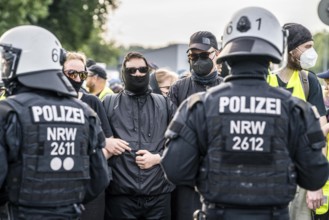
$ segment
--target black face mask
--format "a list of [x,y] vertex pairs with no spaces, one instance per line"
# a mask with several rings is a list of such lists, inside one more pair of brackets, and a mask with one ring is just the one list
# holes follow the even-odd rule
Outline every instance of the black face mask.
[[213,62],[210,58],[202,59],[200,58],[195,61],[190,61],[190,65],[192,70],[198,75],[201,76],[205,76],[209,74],[213,68]]
[[125,87],[125,89],[136,94],[136,95],[140,95],[145,93],[148,91],[149,87],[149,73],[146,73],[145,76],[132,76],[131,74],[123,72],[123,76]]
[[77,82],[69,77],[67,77],[69,81],[72,85],[76,92],[80,92],[79,91],[84,81]]

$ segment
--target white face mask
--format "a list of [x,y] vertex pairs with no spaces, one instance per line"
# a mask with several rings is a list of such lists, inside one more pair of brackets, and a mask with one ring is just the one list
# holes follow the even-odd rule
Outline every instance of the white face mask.
[[314,66],[315,66],[317,59],[318,55],[313,47],[306,50],[301,54],[300,59],[300,64],[301,68],[306,69],[308,69]]

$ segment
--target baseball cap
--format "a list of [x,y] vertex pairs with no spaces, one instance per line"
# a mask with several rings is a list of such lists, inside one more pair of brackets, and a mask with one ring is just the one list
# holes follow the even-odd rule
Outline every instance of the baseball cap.
[[318,74],[317,73],[317,77],[324,79],[328,79],[329,77],[329,70],[326,71]]
[[213,47],[217,50],[218,50],[218,43],[216,38],[211,32],[205,31],[199,31],[195,33],[190,37],[189,49],[187,50],[193,49],[197,49],[206,51]]
[[102,78],[105,79],[107,79],[107,75],[105,69],[100,66],[96,64],[91,66],[88,69],[88,71],[92,72],[93,74],[97,75]]

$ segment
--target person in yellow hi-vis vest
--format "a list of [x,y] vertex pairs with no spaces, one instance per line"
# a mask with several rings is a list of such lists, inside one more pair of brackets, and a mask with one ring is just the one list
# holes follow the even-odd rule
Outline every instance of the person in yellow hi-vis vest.
[[[317,54],[313,47],[314,43],[310,31],[302,25],[294,23],[287,23],[282,27],[290,32],[287,40],[288,54],[288,61],[286,67],[276,74],[271,73],[266,77],[269,84],[275,87],[283,87],[292,92],[292,95],[310,103],[311,104],[316,107],[320,115],[320,120],[321,126],[324,126],[327,122],[325,115],[326,113],[322,95],[322,88],[315,74],[306,70],[314,66],[317,59]],[[311,220],[311,210],[314,210],[322,205],[323,194],[322,189],[315,191],[306,191],[300,187],[297,191],[295,198],[290,204],[290,220]]]
[[107,82],[107,75],[105,69],[100,66],[96,64],[89,67],[88,68],[88,76],[86,80],[86,86],[88,90],[91,94],[95,95],[102,101],[104,100],[106,95],[114,94],[112,90],[108,87]]

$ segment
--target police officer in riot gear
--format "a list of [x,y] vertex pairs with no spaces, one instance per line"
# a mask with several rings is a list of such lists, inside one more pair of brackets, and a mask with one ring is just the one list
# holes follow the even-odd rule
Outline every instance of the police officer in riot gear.
[[211,89],[205,93],[199,93],[192,96],[183,103],[166,131],[166,136],[169,140],[161,164],[169,180],[175,184],[180,185],[194,184],[202,197],[207,220],[218,219],[244,219],[251,220],[289,219],[287,206],[294,196],[297,184],[309,190],[316,190],[322,187],[328,178],[328,165],[326,159],[320,151],[325,145],[325,139],[318,120],[319,115],[314,111],[310,105],[297,98],[292,97],[290,93],[281,89],[270,87],[265,80],[268,72],[269,62],[277,63],[281,62],[285,47],[284,44],[287,33],[283,31],[275,16],[265,9],[254,7],[248,7],[236,12],[226,27],[223,37],[223,49],[219,57],[223,61],[227,61],[231,68],[231,76],[226,77],[224,83]]
[[7,215],[6,219],[64,219],[78,219],[83,210],[82,203],[93,199],[109,185],[110,177],[108,167],[102,151],[105,143],[105,138],[100,126],[100,122],[96,114],[87,105],[76,99],[77,93],[61,71],[61,44],[53,34],[43,28],[27,25],[13,28],[4,33],[0,38],[0,52],[1,76],[10,95],[0,103],[0,183],[2,198],[4,192],[8,192],[8,202],[1,207],[1,216]]

